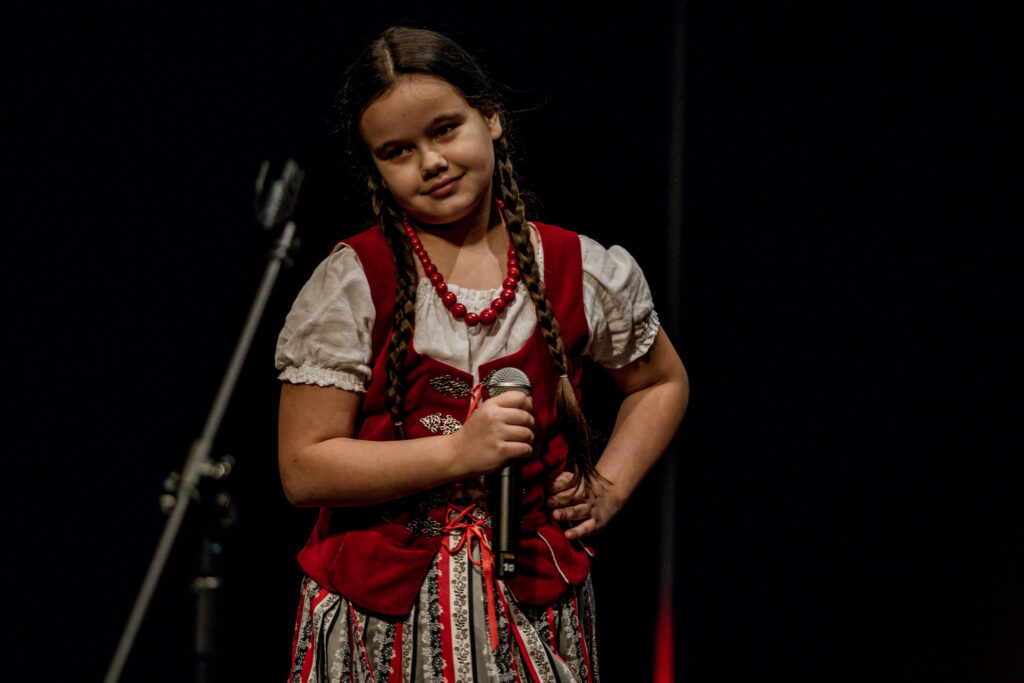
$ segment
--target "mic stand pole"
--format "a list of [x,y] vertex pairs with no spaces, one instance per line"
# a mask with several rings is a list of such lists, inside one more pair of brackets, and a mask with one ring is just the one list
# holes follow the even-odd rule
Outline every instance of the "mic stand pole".
[[[221,677],[221,663],[218,651],[217,634],[220,612],[218,602],[219,590],[223,583],[220,573],[220,560],[224,552],[223,542],[228,530],[237,519],[237,510],[226,487],[220,485],[230,473],[235,461],[231,456],[226,456],[217,464],[223,467],[221,476],[215,475],[203,485],[199,502],[203,535],[199,560],[199,575],[193,580],[192,587],[196,599],[195,624],[195,662],[197,683],[211,683]],[[162,497],[172,508],[175,503],[175,496],[168,494]]]
[[[191,500],[198,497],[198,487],[201,477],[223,477],[223,464],[212,462],[209,454],[222,418],[236,383],[280,268],[287,258],[296,229],[294,222],[288,220],[271,254],[258,290],[201,435],[191,446],[177,489],[176,500],[154,554],[103,683],[114,683],[118,681],[130,651]],[[201,597],[205,592],[197,591]]]

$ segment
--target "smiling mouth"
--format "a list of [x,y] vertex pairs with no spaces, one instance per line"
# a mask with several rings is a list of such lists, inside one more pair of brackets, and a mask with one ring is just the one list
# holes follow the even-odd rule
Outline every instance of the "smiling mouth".
[[451,193],[454,189],[459,180],[463,177],[459,176],[446,179],[429,188],[429,189],[424,193],[434,197],[441,197]]

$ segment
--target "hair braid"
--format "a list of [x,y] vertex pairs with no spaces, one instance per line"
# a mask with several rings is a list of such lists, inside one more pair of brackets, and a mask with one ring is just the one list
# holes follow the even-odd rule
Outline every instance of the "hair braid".
[[412,252],[400,229],[401,217],[394,205],[389,192],[371,177],[369,183],[372,194],[371,201],[377,219],[377,223],[390,249],[395,267],[396,285],[391,336],[389,340],[386,374],[388,380],[385,395],[385,400],[395,426],[395,439],[406,439],[404,425],[404,402],[406,390],[406,369],[405,362],[408,346],[412,338],[415,315],[417,275]]
[[[483,113],[495,112],[504,117],[501,88],[485,74],[470,55],[447,37],[432,31],[395,27],[384,32],[348,69],[336,104],[345,147],[359,177],[368,181],[375,218],[392,251],[397,281],[394,313],[387,365],[387,406],[396,425],[396,438],[403,438],[404,400],[406,389],[405,361],[414,323],[417,280],[416,263],[401,226],[401,215],[389,192],[382,185],[359,129],[359,122],[368,107],[406,74],[427,74],[442,79],[457,89],[472,107]],[[593,440],[575,396],[575,391],[567,377],[568,361],[560,330],[537,267],[522,195],[515,179],[510,156],[508,125],[503,125],[504,135],[495,142],[494,186],[505,203],[503,214],[510,231],[523,280],[536,309],[538,322],[556,370],[564,376],[559,380],[556,407],[558,420],[569,446],[568,467],[573,471],[575,484],[583,480],[590,491],[595,481],[606,481],[593,469]]]
[[538,324],[555,367],[560,375],[556,397],[556,413],[569,447],[568,466],[573,473],[572,487],[583,481],[587,492],[593,491],[595,481],[608,483],[594,468],[595,441],[577,400],[575,390],[567,376],[568,360],[559,325],[546,293],[530,237],[530,231],[525,212],[525,206],[516,181],[506,138],[502,137],[495,144],[496,185],[504,203],[503,214],[516,255],[524,284],[536,309]]

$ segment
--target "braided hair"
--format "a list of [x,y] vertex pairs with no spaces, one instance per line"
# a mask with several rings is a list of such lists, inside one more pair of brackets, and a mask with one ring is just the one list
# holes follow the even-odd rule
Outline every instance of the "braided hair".
[[493,184],[496,194],[503,202],[502,213],[514,247],[522,278],[536,310],[538,324],[559,377],[555,411],[569,448],[567,468],[573,473],[573,486],[583,481],[589,491],[595,480],[603,480],[593,467],[594,439],[577,401],[575,391],[567,377],[568,363],[564,342],[537,265],[524,205],[512,163],[506,118],[499,89],[464,49],[447,37],[430,30],[394,27],[381,34],[348,69],[337,102],[341,134],[355,171],[363,179],[369,192],[375,221],[390,249],[396,273],[395,303],[386,367],[386,404],[395,426],[395,439],[404,439],[404,403],[407,377],[405,363],[415,320],[417,274],[414,255],[403,228],[401,210],[384,185],[359,130],[359,122],[366,109],[406,74],[425,74],[439,77],[454,86],[472,107],[486,114],[497,113],[506,133],[494,142],[495,166]]

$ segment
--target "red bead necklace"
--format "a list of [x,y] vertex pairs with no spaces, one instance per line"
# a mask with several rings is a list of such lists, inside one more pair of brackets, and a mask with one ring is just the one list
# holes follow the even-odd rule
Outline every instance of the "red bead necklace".
[[458,302],[455,294],[449,290],[443,276],[429,258],[407,216],[403,212],[402,221],[414,252],[420,261],[426,274],[445,307],[449,308],[454,318],[463,320],[467,326],[473,327],[479,323],[486,324],[493,323],[503,309],[514,301],[516,288],[520,274],[514,244],[510,241],[507,257],[507,277],[503,280],[501,294],[491,302],[490,306],[477,313],[469,312],[464,304]]

